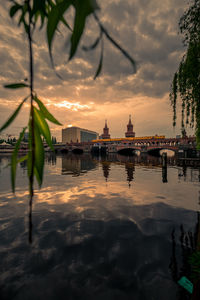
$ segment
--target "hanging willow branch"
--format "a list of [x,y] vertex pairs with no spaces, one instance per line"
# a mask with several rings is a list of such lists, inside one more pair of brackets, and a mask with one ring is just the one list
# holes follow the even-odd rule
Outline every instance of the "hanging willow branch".
[[200,0],[193,0],[193,4],[184,14],[181,18],[179,24],[180,31],[184,36],[183,42],[187,46],[187,50],[180,63],[178,70],[174,75],[171,87],[170,99],[173,110],[173,126],[177,125],[176,124],[176,109],[178,96],[180,97],[182,105],[182,113],[181,120],[182,134],[185,130],[185,128],[188,124],[192,127],[196,127],[196,135],[197,149],[200,149]]

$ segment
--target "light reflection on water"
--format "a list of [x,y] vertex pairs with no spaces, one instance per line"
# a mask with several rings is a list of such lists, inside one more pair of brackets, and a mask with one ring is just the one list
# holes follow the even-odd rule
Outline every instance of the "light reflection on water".
[[46,159],[44,184],[41,190],[36,190],[33,208],[33,245],[28,245],[28,199],[26,173],[26,164],[24,163],[18,168],[17,187],[16,197],[12,195],[9,179],[9,170],[3,168],[9,161],[9,157],[0,156],[0,178],[1,182],[0,213],[0,238],[1,242],[0,257],[0,299],[43,299],[47,297],[51,299],[115,299],[188,299],[188,295],[176,283],[184,266],[185,257],[183,257],[184,241],[187,237],[187,231],[194,232],[197,221],[197,215],[200,185],[199,180],[199,169],[176,166],[176,159],[172,157],[168,160],[167,181],[163,179],[163,170],[160,158],[144,156],[131,157],[111,155],[105,158],[69,155],[62,156],[48,155]]
[[173,157],[175,154],[175,152],[173,150],[163,149],[161,150],[160,151],[160,155],[164,154],[162,153],[167,153],[168,158],[169,157]]

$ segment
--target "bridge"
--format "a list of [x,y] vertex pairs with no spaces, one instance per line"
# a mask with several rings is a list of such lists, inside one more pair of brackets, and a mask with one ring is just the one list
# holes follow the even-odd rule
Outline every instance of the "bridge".
[[[62,143],[52,145],[54,146],[54,148],[55,152],[59,152],[64,153],[71,152],[76,154],[80,154],[84,152],[88,153],[91,152],[93,144],[94,143],[89,142],[87,143],[70,143],[66,144]],[[45,151],[47,152],[51,150],[46,143]]]
[[178,151],[180,147],[176,146],[168,145],[163,146],[155,145],[140,145],[142,146],[134,145],[121,145],[119,146],[113,147],[111,151],[111,149],[108,149],[108,152],[116,152],[120,154],[120,153],[122,154],[127,152],[131,153],[132,152],[139,151],[145,153],[145,152],[150,153],[154,153],[158,152],[163,149],[168,150],[174,151],[175,153],[178,152]]
[[175,152],[177,152],[181,149],[196,149],[196,141],[195,137],[176,138],[172,138],[158,137],[154,137],[138,138],[121,140],[119,141],[117,140],[111,141],[104,143],[100,143],[101,147],[102,145],[106,146],[108,154],[109,153],[121,153],[137,151],[143,152],[154,153],[158,152],[163,149],[171,150]]
[[88,153],[95,149],[99,151],[103,151],[107,153],[132,153],[135,151],[150,153],[157,153],[163,149],[171,150],[177,153],[181,149],[187,150],[190,149],[196,149],[196,141],[195,137],[175,138],[168,138],[155,136],[153,137],[131,138],[103,140],[94,141],[79,143],[75,143],[59,144],[55,145],[55,150],[63,152],[71,152],[79,154],[84,152]]

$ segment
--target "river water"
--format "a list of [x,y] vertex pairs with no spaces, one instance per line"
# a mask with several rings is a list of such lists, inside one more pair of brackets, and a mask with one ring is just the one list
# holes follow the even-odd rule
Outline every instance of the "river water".
[[[126,157],[115,155],[100,158],[87,155],[69,155],[57,156],[48,154],[45,161],[45,173],[43,187],[39,190],[36,185],[31,221],[29,217],[28,188],[26,174],[27,168],[25,163],[21,163],[17,171],[16,194],[12,195],[10,181],[10,169],[4,167],[11,161],[9,156],[0,155],[0,245],[0,299],[31,300],[49,299],[86,300],[94,299],[113,300],[123,299],[142,300],[161,300],[190,299],[190,294],[176,283],[183,276],[191,278],[190,267],[188,263],[188,257],[195,247],[194,241],[198,218],[200,187],[200,169],[196,168],[177,166],[176,158],[169,158],[167,169],[163,169],[160,158],[145,156]],[[32,244],[28,243],[31,234]]]

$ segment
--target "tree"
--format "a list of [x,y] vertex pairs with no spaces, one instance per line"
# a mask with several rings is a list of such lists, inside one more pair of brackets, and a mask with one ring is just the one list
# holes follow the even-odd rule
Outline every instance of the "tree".
[[[29,183],[30,207],[32,207],[32,201],[34,192],[33,187],[35,177],[40,187],[43,179],[44,155],[43,139],[45,139],[50,148],[53,150],[51,135],[47,120],[58,125],[61,125],[47,109],[43,103],[39,98],[34,88],[34,51],[33,38],[35,30],[39,25],[46,30],[49,53],[52,65],[54,67],[52,52],[52,46],[55,34],[58,30],[60,23],[64,24],[67,30],[71,35],[70,41],[69,60],[71,60],[75,55],[86,26],[86,19],[93,16],[96,21],[99,28],[99,34],[93,44],[88,47],[84,47],[85,51],[93,50],[100,44],[101,50],[99,62],[94,78],[100,75],[103,62],[103,43],[105,38],[114,45],[129,61],[132,65],[135,73],[135,62],[132,58],[110,35],[100,20],[96,12],[100,9],[95,0],[10,0],[11,4],[10,13],[10,17],[12,18],[18,15],[18,25],[23,27],[25,33],[29,44],[29,79],[25,81],[5,85],[4,87],[10,89],[16,89],[23,88],[28,90],[28,95],[24,98],[20,104],[4,125],[0,128],[0,132],[7,128],[14,120],[18,114],[24,103],[30,101],[30,111],[28,124],[21,132],[12,155],[11,164],[11,178],[13,193],[15,190],[15,183],[17,164],[23,161],[27,161]],[[22,139],[28,130],[28,154],[22,158],[18,160],[18,153]],[[71,28],[65,18],[65,14],[72,6],[75,12],[74,17],[73,28]]]
[[181,60],[178,70],[174,75],[170,94],[171,104],[173,108],[173,125],[176,126],[176,108],[178,96],[180,97],[182,104],[182,120],[181,122],[182,132],[184,132],[185,128],[188,124],[192,127],[196,127],[196,135],[197,149],[200,149],[200,0],[192,0],[192,3],[186,12],[184,13],[179,22],[180,33],[184,36],[183,42],[186,47],[186,51]]

